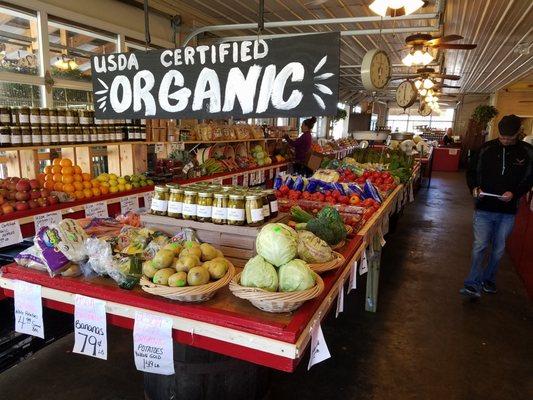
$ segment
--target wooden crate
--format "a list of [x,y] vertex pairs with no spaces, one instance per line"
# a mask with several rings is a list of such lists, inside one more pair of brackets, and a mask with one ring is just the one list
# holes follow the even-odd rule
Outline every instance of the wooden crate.
[[[206,242],[211,244],[222,251],[226,257],[236,266],[243,267],[248,260],[256,255],[255,241],[261,227],[235,226],[184,220],[161,216],[146,213],[141,215],[141,221],[146,227],[164,232],[170,235],[175,235],[183,229],[187,227],[195,230],[198,238],[202,242]],[[286,215],[280,213],[277,217],[268,221],[269,223],[281,221]]]

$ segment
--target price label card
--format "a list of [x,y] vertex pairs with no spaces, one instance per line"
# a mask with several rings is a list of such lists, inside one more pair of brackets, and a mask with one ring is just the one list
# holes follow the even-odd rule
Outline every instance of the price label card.
[[23,241],[22,232],[21,234],[20,224],[18,220],[8,221],[0,224],[0,248],[19,243]]
[[311,343],[311,353],[309,362],[308,366],[308,370],[314,365],[319,363],[331,357],[328,347],[325,341],[323,333],[319,322],[312,332]]
[[273,169],[269,169],[268,172],[268,177],[269,179],[273,179],[274,175],[274,171]]
[[232,185],[234,186],[238,185],[238,176],[236,175],[235,174],[232,178]]
[[355,261],[352,266],[350,270],[349,282],[348,289],[348,295],[352,289],[356,289],[357,287],[357,281],[356,277],[357,273],[357,267],[358,263],[359,262]]
[[185,150],[185,144],[182,142],[175,142],[177,143],[173,143],[170,145],[171,151],[175,151],[176,150],[181,151]]
[[156,144],[155,145],[155,153],[160,153],[164,151],[164,144],[162,143],[158,143]]
[[121,213],[125,214],[129,211],[134,211],[138,209],[139,207],[138,197],[136,196],[127,196],[120,199]]
[[92,298],[80,295],[75,295],[74,327],[75,341],[73,351],[75,353],[82,354],[93,357],[107,360],[107,339],[106,318],[105,301]]
[[249,183],[249,174],[247,173],[246,172],[243,176],[243,187],[248,187]]
[[109,218],[107,205],[105,201],[101,201],[99,202],[92,203],[85,205],[85,213],[86,217],[93,218]]
[[414,201],[414,197],[413,182],[411,181],[409,185],[409,202],[413,202]]
[[42,309],[41,286],[17,280],[14,283],[14,306],[15,310],[14,314],[15,320],[15,331],[26,334],[39,337],[44,339],[44,327],[42,313]]
[[144,207],[148,209],[151,208],[152,199],[154,194],[153,192],[148,192],[143,194],[144,202]]
[[137,312],[135,314],[134,330],[133,334],[134,338],[134,354],[136,367],[139,371],[159,374],[164,375],[170,375],[174,374],[173,346],[172,335],[172,319],[147,313]]
[[380,242],[381,247],[384,247],[386,243],[386,241],[383,234],[382,227],[380,226],[378,226],[378,235]]
[[280,174],[280,169],[278,166],[276,169],[276,176]]
[[35,231],[38,232],[40,228],[44,226],[48,226],[52,224],[57,224],[61,222],[62,220],[62,215],[61,211],[57,211],[51,212],[34,216]]
[[339,287],[336,310],[336,319],[340,313],[344,311],[344,282],[342,282]]
[[359,274],[362,275],[368,272],[368,262],[366,253],[366,249],[363,253],[361,260],[361,263],[359,269]]

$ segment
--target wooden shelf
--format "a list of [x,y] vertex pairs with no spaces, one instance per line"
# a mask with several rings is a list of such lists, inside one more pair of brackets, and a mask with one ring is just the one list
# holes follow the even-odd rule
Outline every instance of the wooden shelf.
[[175,144],[179,143],[188,144],[206,144],[229,143],[237,143],[241,142],[246,143],[246,142],[265,141],[270,141],[283,140],[283,138],[261,138],[259,139],[241,139],[229,140],[207,141],[177,141],[171,142],[165,141],[159,142],[155,141],[149,142],[142,142],[148,144]]
[[10,147],[0,148],[0,152],[7,151],[34,150],[46,149],[55,148],[67,148],[90,147],[103,147],[117,145],[143,144],[148,144],[144,141],[126,141],[124,142],[111,142],[97,143],[75,144],[48,145],[44,146],[26,146]]

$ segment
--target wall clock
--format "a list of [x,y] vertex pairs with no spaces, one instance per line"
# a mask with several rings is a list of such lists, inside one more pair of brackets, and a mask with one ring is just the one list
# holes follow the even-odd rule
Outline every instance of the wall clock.
[[420,105],[418,111],[419,115],[424,116],[429,116],[432,112],[432,110],[428,103],[424,101],[420,101]]
[[415,86],[413,82],[409,80],[405,80],[398,87],[396,91],[396,102],[400,108],[401,107],[405,109],[411,107],[415,102],[418,94]]
[[389,57],[386,52],[378,49],[373,49],[366,53],[363,59],[361,67],[361,75],[363,86],[368,90],[376,90],[383,89],[388,83],[391,77],[391,62]]

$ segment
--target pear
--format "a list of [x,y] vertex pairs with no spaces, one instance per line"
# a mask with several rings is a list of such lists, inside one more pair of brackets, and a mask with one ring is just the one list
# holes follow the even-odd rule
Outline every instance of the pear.
[[209,261],[217,257],[218,256],[218,252],[216,248],[215,248],[211,245],[207,243],[203,243],[200,245],[201,255],[201,260],[204,261]]
[[175,273],[168,278],[168,285],[172,287],[181,287],[186,286],[187,282],[187,273],[182,271],[180,272]]
[[151,259],[147,261],[143,262],[142,267],[142,272],[146,277],[150,278],[150,279],[154,277],[155,273],[158,271],[155,267],[154,269]]
[[[210,261],[204,264],[204,269],[205,267],[208,271],[212,280],[217,280],[222,278],[226,273],[228,269],[228,265],[224,262],[219,260],[220,261]],[[209,264],[206,268],[205,264]]]
[[198,266],[190,269],[187,275],[187,283],[191,286],[197,286],[209,283],[210,275],[207,269],[203,267]]
[[153,263],[152,264],[154,268],[159,269],[167,268],[171,266],[174,259],[174,253],[172,250],[164,249],[160,249],[156,254],[153,259]]
[[161,269],[156,272],[153,278],[153,282],[157,284],[164,285],[168,285],[168,280],[175,272],[176,271],[172,268],[163,268],[165,269]]
[[201,246],[193,246],[189,247],[184,247],[182,251],[180,253],[180,258],[186,256],[193,255],[200,259],[202,255],[202,251],[200,247]]

